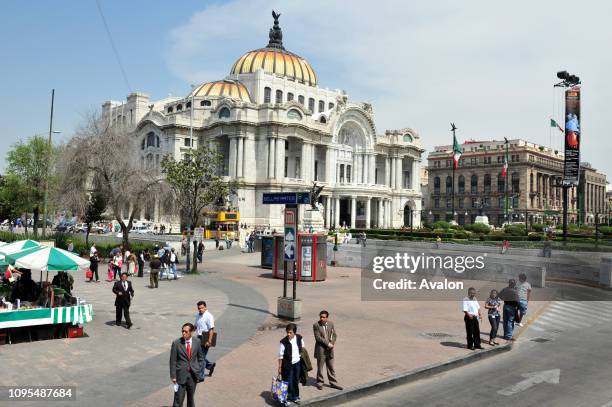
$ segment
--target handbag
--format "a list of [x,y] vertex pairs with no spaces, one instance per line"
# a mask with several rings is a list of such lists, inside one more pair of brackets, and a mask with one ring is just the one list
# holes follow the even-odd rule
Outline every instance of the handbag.
[[281,403],[286,403],[288,394],[288,382],[283,381],[278,377],[273,377],[272,379],[271,392],[273,399]]
[[86,272],[86,279],[87,279],[91,280],[93,277],[93,273],[89,268]]

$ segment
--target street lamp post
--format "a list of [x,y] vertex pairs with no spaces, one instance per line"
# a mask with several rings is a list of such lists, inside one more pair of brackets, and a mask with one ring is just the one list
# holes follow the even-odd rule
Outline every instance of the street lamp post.
[[43,214],[43,223],[42,236],[44,237],[46,233],[47,223],[48,194],[49,184],[49,170],[52,152],[52,134],[57,134],[61,131],[54,131],[53,128],[54,97],[54,89],[52,89],[51,102],[50,119],[50,123],[48,137],[48,153],[47,160],[45,168],[45,184],[44,191]]

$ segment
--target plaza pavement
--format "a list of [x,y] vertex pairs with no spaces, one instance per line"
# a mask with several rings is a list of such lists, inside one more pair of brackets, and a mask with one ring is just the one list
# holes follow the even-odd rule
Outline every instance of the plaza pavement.
[[[346,388],[390,377],[399,373],[473,353],[465,348],[465,332],[460,301],[428,301],[362,302],[360,291],[360,269],[329,267],[327,281],[316,283],[299,283],[298,298],[303,299],[303,319],[298,324],[298,333],[302,334],[314,365],[315,370],[310,372],[311,382],[307,387],[300,386],[301,398],[305,400],[337,391],[326,386],[321,392],[314,387],[316,372],[316,362],[313,357],[314,343],[312,325],[318,318],[318,312],[322,309],[328,310],[338,332],[335,363],[339,383]],[[251,303],[249,298],[241,298],[239,303],[227,302],[227,309],[239,308],[251,310],[259,322],[257,329],[248,331],[254,324],[232,327],[250,338],[222,357],[218,347],[209,353],[210,359],[218,362],[214,376],[196,387],[196,405],[230,407],[277,405],[269,399],[271,378],[276,374],[278,343],[285,334],[284,327],[287,323],[275,318],[277,297],[282,294],[282,280],[273,279],[269,270],[259,268],[260,253],[241,253],[235,248],[224,256],[207,254],[203,268],[205,274],[199,278],[205,282],[213,280],[213,276],[258,291],[267,301],[267,305]],[[171,405],[173,396],[166,372],[167,385],[129,405],[142,407]],[[220,346],[232,339],[225,322],[219,329]],[[489,324],[486,317],[481,325],[483,340],[488,337]],[[529,313],[533,316],[544,303],[531,303]],[[221,326],[227,310],[218,319]],[[211,312],[218,314],[214,304]],[[167,370],[167,360],[162,367]]]

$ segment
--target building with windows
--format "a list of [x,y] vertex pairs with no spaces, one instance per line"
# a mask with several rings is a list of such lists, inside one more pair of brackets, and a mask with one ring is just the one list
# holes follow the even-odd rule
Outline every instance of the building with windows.
[[[285,49],[277,17],[269,34],[269,43],[263,48],[247,52],[236,60],[225,78],[204,83],[195,87],[183,97],[172,97],[153,102],[144,93],[132,93],[122,102],[107,101],[103,106],[103,115],[110,124],[128,126],[139,141],[139,165],[160,172],[160,162],[166,154],[178,159],[184,158],[192,148],[204,145],[219,152],[225,158],[221,174],[240,183],[238,197],[231,205],[240,211],[241,221],[251,226],[269,226],[280,230],[282,223],[282,205],[262,205],[262,195],[267,192],[308,191],[314,182],[325,187],[321,195],[325,226],[382,227],[419,226],[421,209],[420,163],[423,150],[419,134],[411,128],[378,133],[375,125],[373,107],[369,104],[352,101],[345,92],[321,87],[314,69],[305,59]],[[153,201],[141,210],[141,217],[159,222],[177,222],[177,215],[160,213],[159,205]]]
[[607,221],[607,212],[606,191],[607,183],[605,174],[600,173],[587,162],[581,162],[580,171],[580,181],[578,193],[578,209],[579,223],[593,225],[597,222],[602,223]]
[[[442,220],[455,220],[460,224],[473,223],[480,211],[488,216],[490,223],[500,227],[505,221],[516,222],[543,223],[547,221],[555,224],[562,223],[562,188],[558,186],[563,177],[564,157],[561,152],[520,139],[509,140],[508,153],[507,185],[502,173],[506,151],[504,141],[466,141],[461,145],[462,153],[455,175],[453,213],[453,174],[452,145],[436,147],[428,156],[428,209],[432,214],[431,221]],[[568,190],[568,222],[575,224],[578,220],[579,195],[576,186]],[[588,190],[596,193],[595,185],[601,186],[601,174],[597,175],[597,184],[592,180],[593,190],[589,186]],[[591,174],[591,169],[584,168],[583,174]],[[506,213],[506,195],[508,199],[508,208]],[[601,194],[603,200],[603,188]]]

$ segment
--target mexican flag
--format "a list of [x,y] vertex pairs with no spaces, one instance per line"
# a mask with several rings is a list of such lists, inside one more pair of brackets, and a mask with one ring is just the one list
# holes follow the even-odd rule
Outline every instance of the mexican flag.
[[462,154],[462,152],[459,144],[456,138],[456,136],[453,136],[453,163],[454,169],[457,169],[459,160]]
[[502,169],[502,177],[507,178],[508,163],[507,162],[507,156],[505,156],[504,159],[504,163]]
[[562,133],[564,133],[564,131],[562,127],[553,119],[551,117],[550,122],[550,127],[555,128],[555,127]]

